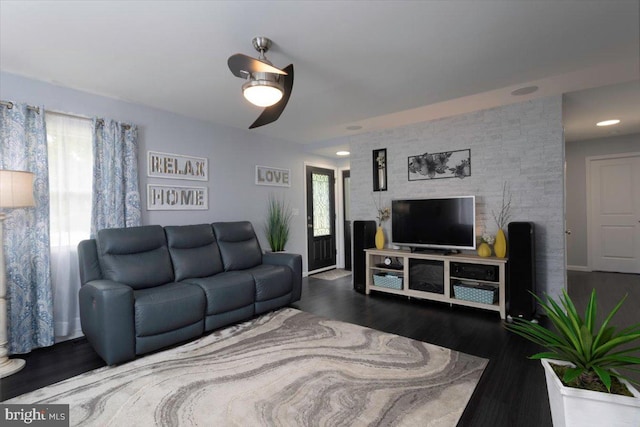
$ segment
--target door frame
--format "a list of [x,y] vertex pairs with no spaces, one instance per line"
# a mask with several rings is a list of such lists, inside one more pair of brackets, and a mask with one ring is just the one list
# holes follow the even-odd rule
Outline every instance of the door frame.
[[[338,173],[338,167],[325,163],[309,161],[303,161],[304,191],[304,200],[305,238],[305,255],[304,255],[306,270],[302,275],[306,277],[311,273],[315,274],[320,272],[338,268],[340,258],[344,266],[344,256],[341,246],[344,246],[344,238],[339,234],[343,231],[343,227],[338,220],[340,216],[339,212],[343,209],[341,200],[342,194],[341,184],[339,184]],[[334,227],[336,246],[336,263],[335,265],[311,271],[308,270],[309,266],[308,252],[309,242],[308,234],[306,229],[308,213],[307,210],[307,183],[306,170],[308,166],[322,168],[334,171],[334,199],[334,204],[336,212],[334,219]]]
[[607,160],[619,158],[623,158],[640,157],[640,152],[631,152],[627,153],[622,153],[603,155],[590,156],[585,158],[586,166],[585,172],[586,186],[586,200],[587,238],[587,264],[588,271],[593,271],[594,249],[593,240],[594,242],[593,229],[592,205],[591,172],[591,166],[593,161]]
[[[348,167],[337,168],[340,175],[338,189],[340,194],[336,196],[341,203],[338,214],[338,223],[341,229],[340,232],[340,248],[338,251],[337,258],[338,268],[345,268],[346,264],[347,250],[351,251],[351,247],[347,249],[345,245],[345,237],[346,233],[345,226],[346,221],[345,214],[344,180],[344,172],[350,172],[350,166]],[[351,264],[351,269],[354,267]]]

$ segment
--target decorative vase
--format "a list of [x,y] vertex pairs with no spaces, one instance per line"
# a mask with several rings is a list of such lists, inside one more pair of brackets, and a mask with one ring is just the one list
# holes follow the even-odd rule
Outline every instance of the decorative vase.
[[377,229],[375,236],[375,244],[377,249],[383,249],[385,244],[385,238],[383,230],[381,226],[378,226]]
[[494,249],[496,256],[500,258],[505,258],[507,251],[507,243],[505,235],[503,230],[499,229],[497,233],[495,238]]
[[478,255],[482,257],[490,257],[491,255],[491,249],[489,245],[485,242],[484,242],[479,245],[479,246],[477,250]]

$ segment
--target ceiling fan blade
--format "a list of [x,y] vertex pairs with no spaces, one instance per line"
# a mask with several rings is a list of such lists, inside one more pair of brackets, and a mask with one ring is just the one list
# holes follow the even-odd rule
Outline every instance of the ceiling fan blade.
[[287,74],[282,77],[284,91],[282,99],[277,103],[272,106],[265,108],[263,112],[249,128],[251,129],[265,125],[274,122],[279,118],[286,106],[290,97],[292,91],[294,76],[294,72],[293,65],[291,64],[283,69]]
[[234,75],[241,78],[247,78],[248,74],[257,72],[270,73],[284,75],[286,74],[286,72],[255,58],[239,53],[229,57],[228,62],[229,68]]

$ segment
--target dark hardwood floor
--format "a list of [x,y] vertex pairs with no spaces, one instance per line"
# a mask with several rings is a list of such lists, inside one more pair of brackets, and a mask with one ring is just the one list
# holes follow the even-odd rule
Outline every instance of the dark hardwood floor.
[[[489,363],[458,425],[463,426],[508,426],[531,427],[552,426],[543,370],[538,361],[527,360],[527,356],[539,351],[534,345],[507,331],[497,313],[459,307],[378,293],[367,296],[354,292],[351,286],[351,276],[332,281],[304,278],[302,299],[292,307],[329,318],[357,324],[427,342],[488,359]],[[2,401],[102,366],[104,362],[99,358],[83,338],[34,351],[23,357],[28,365],[20,372],[0,380],[0,397]],[[640,322],[640,276],[609,273],[583,273],[569,272],[569,293],[579,304],[587,298],[592,288],[596,286],[601,302],[601,313],[610,310],[624,293],[629,293],[629,297],[618,319],[621,324]]]

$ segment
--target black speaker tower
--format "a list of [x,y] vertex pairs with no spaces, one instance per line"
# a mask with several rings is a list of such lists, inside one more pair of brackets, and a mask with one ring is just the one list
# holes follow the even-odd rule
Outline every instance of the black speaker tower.
[[513,318],[518,317],[532,320],[536,310],[536,303],[530,292],[536,293],[536,278],[535,271],[536,267],[535,254],[535,233],[534,222],[510,222],[508,226],[508,253],[507,276],[507,314]]
[[364,249],[375,247],[375,235],[377,227],[375,221],[353,221],[353,227],[352,240],[353,244],[352,267],[352,274],[354,290],[361,293],[365,293],[366,281],[366,256]]

